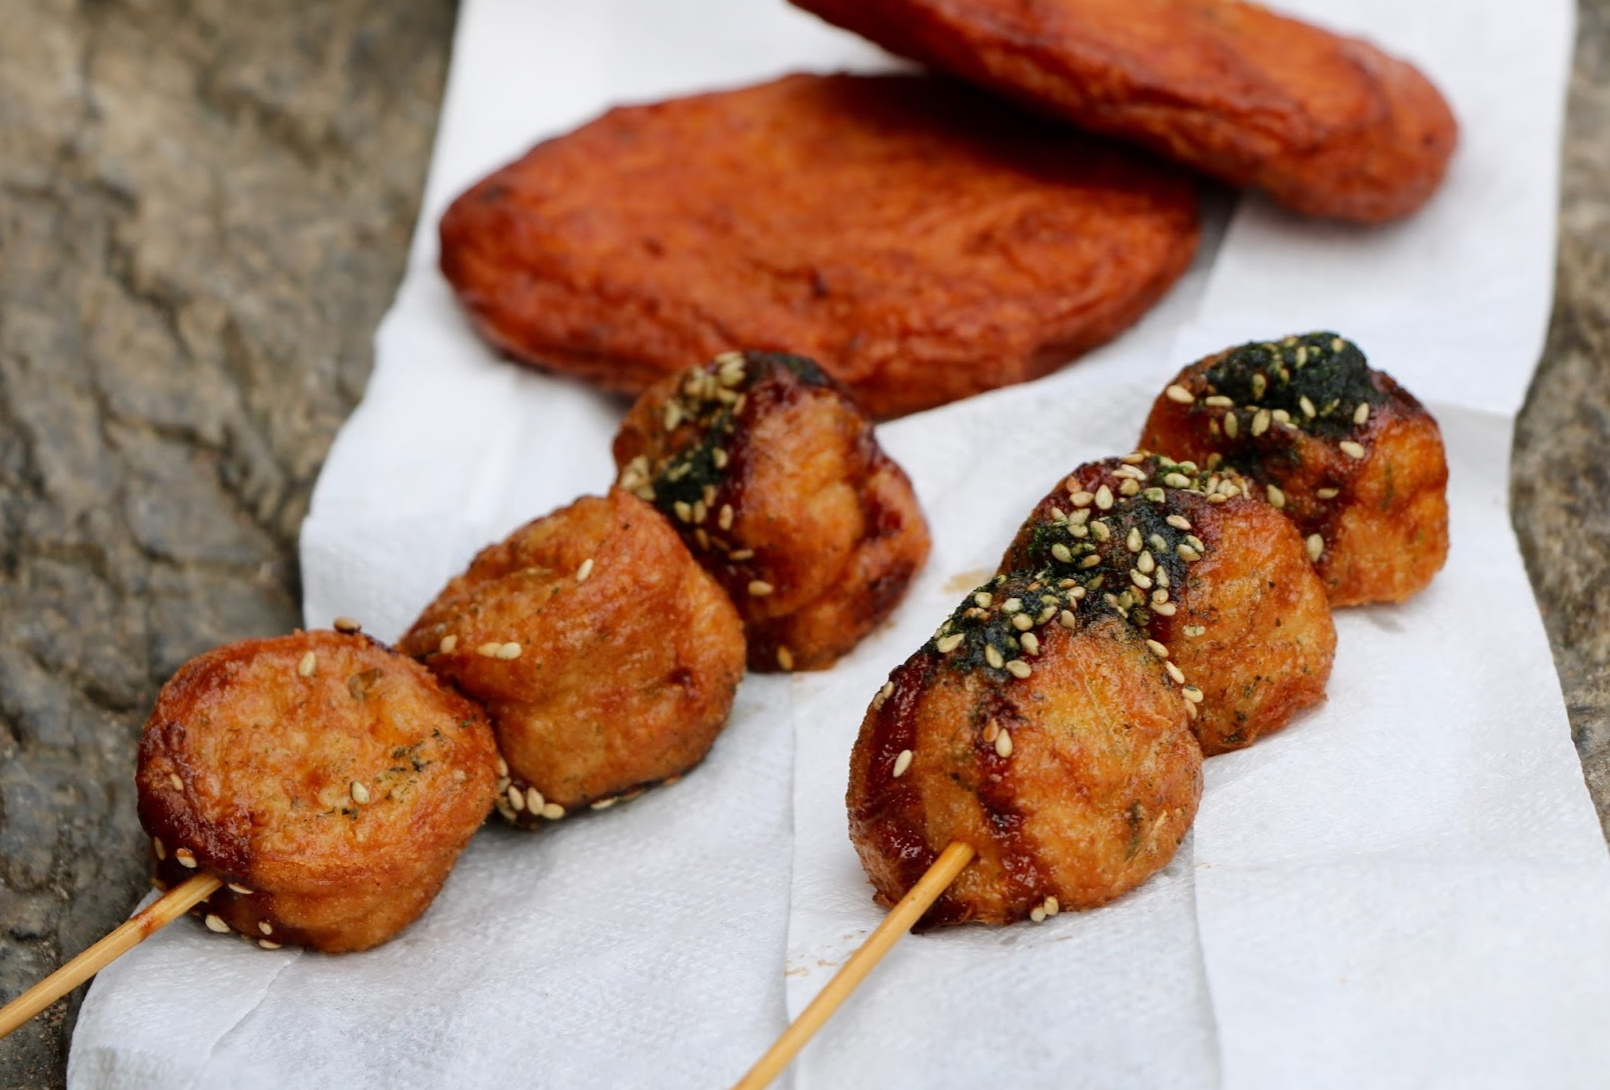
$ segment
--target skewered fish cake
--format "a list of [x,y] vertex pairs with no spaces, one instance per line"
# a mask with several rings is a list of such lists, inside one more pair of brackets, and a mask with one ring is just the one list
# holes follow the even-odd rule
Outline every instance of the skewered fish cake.
[[497,756],[492,733],[481,711],[410,660],[356,633],[310,632],[226,645],[187,662],[163,688],[141,738],[136,779],[140,822],[153,839],[158,881],[165,889],[205,870],[228,882],[198,909],[210,930],[245,934],[269,949],[288,943],[329,952],[361,950],[384,942],[421,914],[433,899],[457,857],[492,807]]
[[496,807],[505,818],[529,827],[587,806],[597,810],[685,772],[703,759],[726,720],[744,666],[744,640],[739,616],[718,585],[694,561],[676,534],[651,507],[618,488],[605,497],[587,497],[519,529],[503,542],[489,546],[428,605],[398,646],[487,708],[503,760]]
[[1323,698],[1337,639],[1322,585],[1311,566],[1300,534],[1277,510],[1244,494],[1249,484],[1232,471],[1210,473],[1159,455],[1139,453],[1080,466],[1037,505],[1004,556],[1000,570],[1036,569],[1073,584],[1069,591],[1095,608],[1113,611],[1135,625],[1193,704],[1195,729],[1206,756],[1242,747],[1286,725],[1293,713]]
[[1232,348],[1185,367],[1155,402],[1141,436],[1141,445],[1213,468],[1227,465],[1254,479],[1260,492],[1299,527],[1334,606],[1401,601],[1424,589],[1447,558],[1446,459],[1438,424],[1415,398],[1384,373],[1370,368],[1357,346],[1332,333],[1322,332]]
[[622,487],[655,505],[678,531],[693,555],[729,593],[744,621],[752,670],[826,669],[892,612],[930,552],[929,534],[909,481],[877,443],[871,422],[841,386],[805,357],[762,352],[732,353],[657,383],[634,404],[613,444]]
[[1137,885],[1171,859],[1195,816],[1201,792],[1201,752],[1189,729],[1186,703],[1137,628],[1113,613],[1079,613],[1079,599],[1044,574],[1018,572],[997,577],[966,598],[936,635],[892,674],[866,714],[852,756],[848,801],[852,839],[882,904],[891,905],[917,880],[946,845],[959,839],[975,847],[978,856],[924,917],[925,926],[974,920],[996,924],[1103,904]]

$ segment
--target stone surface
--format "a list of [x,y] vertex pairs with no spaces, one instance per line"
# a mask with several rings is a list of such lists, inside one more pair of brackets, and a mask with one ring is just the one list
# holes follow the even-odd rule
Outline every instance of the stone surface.
[[[368,374],[371,334],[398,280],[436,118],[454,12],[449,0],[393,4],[311,0],[293,8],[202,0],[20,0],[4,4],[6,32],[0,36],[0,668],[0,999],[9,998],[118,922],[147,879],[130,778],[134,741],[156,688],[185,657],[222,641],[288,629],[298,621],[293,541],[319,462]],[[1558,299],[1547,352],[1517,432],[1514,519],[1543,606],[1589,782],[1610,830],[1610,463],[1599,454],[1610,437],[1610,0],[1583,0],[1566,152]],[[31,1089],[61,1085],[73,1004],[63,1004],[0,1044],[0,1085]]]
[[[184,658],[221,641],[288,630],[299,622],[294,540],[319,463],[368,375],[372,332],[399,281],[434,129],[455,13],[450,0],[390,4],[311,0],[291,6],[207,0],[22,0],[5,4],[0,46],[0,938],[0,998],[8,999],[117,923],[148,880],[131,779],[134,743],[157,687]],[[61,1085],[75,998],[0,1042],[0,1086],[29,1088]]]

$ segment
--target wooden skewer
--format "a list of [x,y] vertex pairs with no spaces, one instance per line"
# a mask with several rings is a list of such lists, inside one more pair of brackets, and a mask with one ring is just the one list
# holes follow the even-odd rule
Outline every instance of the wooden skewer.
[[0,1038],[4,1037],[158,930],[179,918],[218,889],[222,880],[211,874],[198,874],[175,887],[89,948],[0,1010]]
[[789,1063],[895,944],[951,884],[975,855],[974,849],[966,843],[952,842],[798,1017],[738,1083],[734,1084],[733,1090],[763,1090]]

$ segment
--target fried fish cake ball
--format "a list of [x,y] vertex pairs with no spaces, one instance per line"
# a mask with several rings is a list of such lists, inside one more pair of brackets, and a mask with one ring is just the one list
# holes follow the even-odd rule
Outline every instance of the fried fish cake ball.
[[1133,324],[1189,266],[1200,234],[1194,180],[1183,171],[1122,148],[1079,136],[953,82],[921,76],[796,75],[759,85],[611,111],[573,132],[545,142],[459,196],[440,221],[442,272],[483,336],[517,359],[634,395],[664,376],[734,347],[796,352],[814,358],[879,419],[904,414],[1046,374]]
[[1114,614],[1075,618],[1077,601],[1039,575],[1015,573],[998,577],[967,598],[934,638],[892,673],[864,718],[852,756],[848,796],[851,836],[880,903],[891,905],[911,887],[949,842],[966,841],[978,855],[922,919],[926,926],[972,920],[998,924],[1102,905],[1137,885],[1169,862],[1194,819],[1202,789],[1200,750],[1188,727],[1187,705],[1138,631]]
[[806,358],[782,354],[732,352],[656,384],[636,402],[613,443],[622,487],[651,502],[670,520],[694,555],[728,592],[744,621],[752,670],[827,668],[890,614],[927,558],[931,540],[907,476],[876,442],[871,421],[840,386]]
[[745,648],[740,618],[718,585],[692,558],[676,534],[649,505],[616,488],[605,497],[587,497],[517,530],[504,541],[488,547],[428,605],[398,646],[483,705],[491,717],[503,761],[497,808],[506,819],[530,827],[587,806],[598,809],[686,772],[703,759],[725,722],[744,668]]
[[1154,402],[1140,445],[1213,466],[1232,466],[1255,480],[1269,502],[1283,511],[1300,529],[1334,606],[1401,601],[1424,589],[1444,564],[1448,549],[1447,462],[1438,424],[1422,405],[1387,374],[1370,368],[1356,345],[1325,331],[1233,348],[1187,366]]
[[1312,567],[1300,533],[1276,509],[1243,494],[1249,483],[1232,472],[1212,473],[1156,455],[1139,453],[1080,466],[1036,506],[1004,556],[1001,571],[1032,568],[1072,585],[1066,591],[1089,608],[1113,610],[1137,627],[1193,705],[1195,731],[1206,756],[1242,747],[1285,726],[1296,712],[1324,698],[1337,639],[1324,587]]
[[1235,185],[1259,186],[1283,204],[1311,215],[1374,223],[1406,215],[1421,206],[1438,187],[1457,143],[1457,121],[1437,88],[1414,66],[1358,39],[1348,38],[1237,0],[794,0],[795,4],[890,49],[1095,131],[1132,141]]
[[366,949],[389,939],[423,912],[440,889],[452,865],[494,804],[497,752],[483,712],[414,662],[361,635],[320,631],[239,642],[210,651],[186,663],[162,689],[140,741],[136,779],[139,820],[152,839],[159,884],[167,888],[201,872],[212,872],[228,884],[197,908],[210,930],[239,932],[272,949],[287,943],[332,953]]

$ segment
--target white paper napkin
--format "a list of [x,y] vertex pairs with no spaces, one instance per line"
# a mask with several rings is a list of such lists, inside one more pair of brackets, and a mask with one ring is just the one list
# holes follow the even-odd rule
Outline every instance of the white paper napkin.
[[[1341,29],[1365,32],[1429,68],[1463,120],[1462,147],[1445,191],[1414,220],[1372,232],[1300,221],[1257,199],[1243,200],[1189,277],[1135,331],[1050,379],[893,423],[879,435],[912,476],[937,532],[934,559],[893,621],[829,674],[746,679],[729,727],[704,765],[676,786],[533,835],[493,827],[476,838],[428,915],[391,944],[359,956],[267,953],[179,924],[101,974],[81,1013],[68,1076],[73,1087],[725,1086],[747,1067],[879,917],[847,839],[843,799],[850,742],[870,694],[995,560],[1031,502],[1077,461],[1127,450],[1160,383],[1194,356],[1243,340],[1323,327],[1340,329],[1430,403],[1442,421],[1452,460],[1453,556],[1431,591],[1405,606],[1345,612],[1329,703],[1249,751],[1212,759],[1196,831],[1171,867],[1114,907],[1001,930],[951,929],[902,942],[788,1076],[798,1087],[1036,1085],[1144,1086],[1589,1085],[1610,1071],[1610,1038],[1595,1031],[1610,994],[1610,867],[1570,741],[1548,650],[1504,513],[1511,422],[1538,354],[1550,295],[1560,105],[1571,26],[1570,3],[1305,1],[1287,6]],[[435,269],[437,217],[456,192],[534,143],[620,102],[743,83],[792,70],[888,67],[877,51],[781,4],[756,0],[468,0],[461,9],[451,80],[408,276],[378,336],[376,373],[322,474],[301,543],[308,623],[347,613],[392,638],[480,545],[580,494],[606,488],[618,401],[499,361],[469,331]]]

